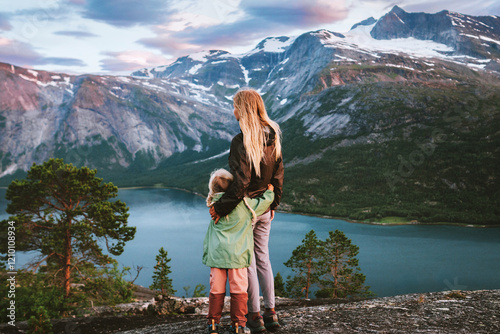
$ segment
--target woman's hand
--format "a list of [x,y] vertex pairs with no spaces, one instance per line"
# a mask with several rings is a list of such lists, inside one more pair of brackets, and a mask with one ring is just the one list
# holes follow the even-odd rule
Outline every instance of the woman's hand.
[[211,206],[209,210],[211,217],[214,221],[214,224],[217,224],[218,220],[219,222],[220,217],[215,210],[214,206]]
[[271,210],[270,212],[271,212],[270,222],[271,221],[274,219],[275,214],[275,210]]
[[272,184],[268,184],[268,188],[267,189],[271,191],[274,191],[274,186]]

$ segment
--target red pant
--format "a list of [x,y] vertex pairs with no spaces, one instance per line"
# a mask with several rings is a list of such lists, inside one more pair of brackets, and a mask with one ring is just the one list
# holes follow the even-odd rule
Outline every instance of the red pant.
[[248,287],[247,268],[231,269],[211,268],[210,277],[209,311],[207,316],[210,324],[212,319],[219,324],[224,304],[224,299],[226,292],[226,283],[229,278],[229,282],[231,299],[231,321],[234,326],[237,322],[239,326],[245,327],[246,323],[247,306],[248,296],[247,291]]

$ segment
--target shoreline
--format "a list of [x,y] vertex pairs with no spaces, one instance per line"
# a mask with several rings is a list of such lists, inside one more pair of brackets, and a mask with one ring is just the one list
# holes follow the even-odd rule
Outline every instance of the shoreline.
[[331,216],[327,215],[297,212],[281,211],[277,212],[283,213],[296,214],[298,215],[315,217],[329,219],[342,220],[350,223],[370,225],[387,226],[408,226],[412,225],[419,226],[438,225],[449,226],[463,227],[472,228],[500,228],[500,225],[489,225],[469,224],[463,223],[441,222],[434,222],[424,223],[416,221],[405,222],[389,223],[380,222],[374,221],[362,221],[350,219],[348,218]]
[[[294,214],[298,215],[322,218],[329,219],[342,220],[350,223],[371,225],[386,226],[406,226],[410,225],[421,226],[437,225],[450,226],[462,227],[467,228],[500,228],[500,225],[489,225],[469,224],[463,223],[441,222],[436,222],[424,223],[416,221],[404,222],[388,223],[373,221],[363,221],[355,220],[343,217],[338,217],[321,214],[315,214],[309,213],[288,211],[280,210],[276,210],[276,212],[288,214]],[[184,188],[163,186],[135,186],[133,187],[118,187],[120,191],[120,189],[128,190],[141,189],[167,189],[178,190],[196,195],[204,198],[205,195]]]

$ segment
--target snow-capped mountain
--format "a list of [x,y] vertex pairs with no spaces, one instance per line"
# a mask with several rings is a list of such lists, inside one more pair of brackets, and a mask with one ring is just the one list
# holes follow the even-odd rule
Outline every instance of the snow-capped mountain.
[[[172,78],[181,77],[190,79],[209,86],[213,83],[220,83],[230,86],[241,86],[248,85],[259,88],[272,81],[273,70],[282,69],[281,63],[295,54],[303,47],[314,49],[304,54],[310,62],[316,61],[314,42],[320,42],[323,46],[328,48],[329,60],[353,62],[371,60],[375,61],[382,56],[387,54],[411,56],[431,61],[435,58],[440,60],[459,63],[481,69],[496,69],[500,61],[500,18],[496,16],[475,17],[447,11],[443,11],[436,14],[416,13],[407,13],[396,5],[391,11],[378,20],[370,18],[353,26],[348,33],[338,33],[325,30],[307,33],[298,37],[269,37],[260,42],[256,48],[245,54],[234,55],[227,52],[214,50],[191,55],[180,58],[171,65],[136,71],[132,75],[137,77]],[[341,53],[356,53],[356,57],[351,58],[343,57]]]
[[0,177],[10,174],[19,169],[26,170],[35,162],[39,163],[51,157],[61,157],[70,162],[104,168],[129,168],[136,164],[145,169],[157,166],[160,162],[176,153],[188,150],[203,154],[215,154],[219,152],[216,142],[222,141],[225,145],[231,138],[237,126],[232,120],[232,115],[227,106],[208,94],[203,86],[197,86],[181,80],[158,80],[150,81],[127,77],[85,75],[77,76],[31,70],[0,63],[0,81],[3,87],[0,91],[0,146]]
[[[268,37],[247,53],[240,54],[211,50],[181,57],[171,64],[137,71],[126,77],[85,75],[77,76],[29,70],[0,63],[0,180],[6,180],[17,170],[27,170],[31,164],[55,156],[77,164],[85,164],[105,170],[122,185],[132,185],[162,183],[203,192],[208,171],[225,164],[230,139],[239,129],[232,115],[232,97],[242,87],[252,87],[261,93],[272,118],[279,122],[283,130],[288,192],[284,196],[285,209],[361,219],[374,216],[425,214],[417,219],[460,221],[479,219],[494,221],[500,214],[491,207],[499,207],[498,145],[500,129],[500,16],[476,17],[445,11],[434,14],[408,13],[397,6],[379,20],[371,18],[354,25],[350,31],[341,33],[324,30],[313,31],[297,36]],[[123,173],[134,173],[134,177],[123,179]]]

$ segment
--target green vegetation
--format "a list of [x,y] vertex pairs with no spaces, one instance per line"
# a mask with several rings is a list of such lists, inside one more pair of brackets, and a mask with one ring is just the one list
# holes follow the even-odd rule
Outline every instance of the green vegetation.
[[305,129],[302,123],[292,119],[282,124],[284,135],[284,155],[287,161],[300,161],[285,167],[284,202],[288,204],[293,212],[326,215],[357,220],[379,221],[386,217],[398,216],[402,222],[415,220],[421,223],[442,222],[488,225],[498,224],[500,220],[500,198],[499,169],[500,157],[497,153],[500,142],[500,92],[487,86],[480,86],[482,94],[472,94],[470,87],[462,87],[451,90],[430,88],[423,85],[414,87],[380,83],[376,84],[359,85],[356,90],[349,90],[345,87],[332,88],[310,98],[322,106],[313,111],[303,110],[304,114],[310,113],[325,114],[354,92],[353,100],[360,101],[355,110],[335,110],[350,115],[352,124],[361,130],[354,136],[345,133],[319,138],[304,133]]
[[330,298],[334,299],[341,298],[368,297],[372,294],[364,284],[366,277],[361,273],[356,256],[359,252],[359,247],[351,243],[344,233],[338,230],[329,232],[329,237],[324,241],[318,240],[314,231],[312,229],[304,238],[301,245],[294,249],[291,258],[284,264],[292,269],[295,275],[288,277],[286,285],[286,295],[290,297],[299,298],[303,297],[308,298],[312,287],[318,289],[315,293],[316,298]]
[[[201,284],[196,285],[191,296],[191,297],[195,298],[202,297],[207,297],[206,286],[200,283]],[[189,290],[190,292],[191,286],[184,286],[183,288],[185,292],[185,295],[182,297],[186,298],[190,297]]]
[[172,260],[168,257],[168,253],[162,246],[159,250],[159,253],[156,257],[156,261],[157,263],[154,268],[153,279],[153,283],[150,287],[150,289],[159,291],[163,297],[167,297],[174,294],[177,291],[173,289],[172,279],[167,276],[172,272],[168,263]]
[[[415,221],[422,223],[450,223],[488,225],[498,225],[500,221],[500,184],[498,148],[500,144],[500,90],[494,90],[488,85],[442,87],[438,88],[414,84],[375,83],[329,88],[319,93],[302,98],[312,100],[306,104],[313,110],[300,110],[304,115],[313,114],[324,117],[334,112],[350,115],[349,129],[359,129],[356,133],[345,132],[319,137],[307,133],[303,122],[293,118],[282,123],[285,173],[283,208],[295,213],[315,214],[361,221],[400,223]],[[166,186],[182,188],[203,194],[207,192],[206,181],[213,168],[227,167],[227,156],[196,163],[191,162],[210,156],[206,153],[184,152],[166,159],[156,170],[138,170],[131,173],[105,175],[120,186],[151,186],[160,183]],[[218,141],[216,153],[229,148],[228,142]],[[357,102],[354,110],[348,104],[342,105],[342,101],[350,98]]]
[[53,329],[52,323],[51,325],[50,319],[47,312],[44,307],[40,306],[37,310],[35,315],[31,316],[28,322],[28,334],[53,334],[52,327]]
[[336,230],[334,232],[330,231],[329,236],[324,242],[322,246],[321,259],[321,263],[324,267],[324,272],[320,283],[322,290],[318,291],[317,295],[321,295],[325,293],[332,299],[359,296],[366,296],[371,295],[367,287],[363,285],[367,277],[362,274],[359,266],[359,262],[356,257],[359,252],[359,247],[355,245],[347,238],[343,232]]
[[319,241],[313,229],[305,236],[302,242],[303,243],[293,250],[292,255],[288,261],[283,264],[288,267],[292,268],[295,274],[293,278],[289,277],[287,283],[287,290],[289,296],[299,297],[304,293],[307,300],[309,297],[309,292],[312,285],[319,282],[319,277],[321,273],[321,268],[320,257],[323,250]]
[[275,275],[274,282],[275,296],[281,297],[285,297],[287,295],[286,292],[285,284],[283,278],[279,272]]
[[[7,254],[8,239],[14,230],[16,251],[29,251],[38,253],[29,264],[28,271],[18,271],[15,282],[20,285],[16,290],[16,320],[28,319],[32,316],[39,320],[46,316],[39,312],[41,306],[51,319],[76,313],[76,305],[82,307],[92,302],[110,304],[129,301],[133,292],[132,284],[123,280],[128,267],[119,272],[116,261],[109,256],[122,254],[126,242],[133,239],[136,227],[127,227],[128,209],[123,201],[108,201],[117,195],[118,188],[110,183],[102,183],[102,179],[96,177],[96,170],[91,170],[87,167],[77,168],[70,164],[66,164],[60,159],[52,159],[40,165],[34,164],[27,174],[26,179],[12,181],[7,190],[6,199],[10,201],[7,207],[7,212],[12,215],[6,220],[0,222],[1,254]],[[0,301],[3,317],[8,300],[4,297]],[[103,253],[102,244],[105,244],[109,255]],[[5,283],[0,286],[1,291],[8,289]]]

